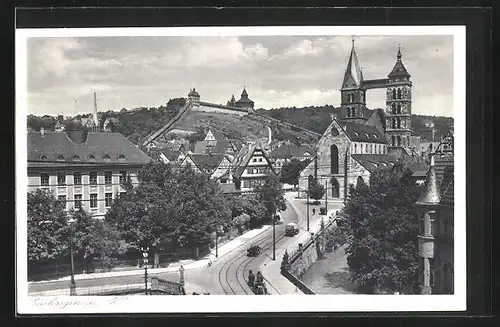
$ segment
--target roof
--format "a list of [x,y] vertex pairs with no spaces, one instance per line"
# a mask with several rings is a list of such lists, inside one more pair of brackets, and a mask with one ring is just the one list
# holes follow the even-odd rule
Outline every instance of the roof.
[[369,171],[370,173],[378,169],[392,168],[397,161],[396,157],[386,154],[353,154],[350,156],[354,159]]
[[431,159],[431,165],[427,174],[427,179],[425,188],[417,202],[427,204],[444,204],[448,205],[454,203],[454,165],[453,156],[448,155],[446,156],[433,156]]
[[343,128],[345,132],[351,141],[363,142],[372,143],[382,143],[386,145],[387,141],[384,135],[380,133],[380,132],[376,127],[371,125],[361,124],[356,123],[347,121],[339,121],[339,125]]
[[[258,146],[254,145],[252,146],[244,147],[237,156],[234,161],[235,162],[237,167],[235,171],[234,177],[236,178],[240,178],[244,171],[250,160],[253,156],[255,151],[261,151],[263,156],[266,160],[267,165],[274,173],[274,169],[270,163],[270,162],[262,148]],[[245,153],[243,152],[248,151]]]
[[309,153],[311,157],[315,155],[316,152],[315,149],[308,146],[303,145],[299,146],[295,144],[285,144],[273,150],[269,155],[269,157],[274,158],[284,158],[303,157],[307,153]]
[[166,158],[170,161],[177,161],[179,157],[182,153],[181,151],[175,151],[168,148],[163,148],[161,151]]
[[346,83],[351,80],[354,82],[356,87],[361,87],[361,86],[363,82],[363,76],[354,46],[354,41],[353,43],[346,70],[345,72],[344,79],[342,85],[342,87],[346,87]]
[[248,98],[248,94],[245,88],[244,88],[242,92],[241,97],[237,102],[236,100],[236,104],[246,103],[250,103],[253,104],[254,102]]
[[79,136],[81,143],[77,143],[70,139],[66,133],[62,132],[45,132],[43,136],[40,132],[32,132],[28,134],[28,166],[54,166],[54,162],[63,165],[73,164],[71,165],[94,164],[98,163],[107,164],[126,164],[141,165],[146,164],[152,159],[120,133],[95,133],[89,132],[86,139],[74,132],[73,139],[77,140]]
[[233,183],[219,183],[218,185],[221,192],[225,194],[234,193],[239,193],[242,191],[237,190],[235,184]]
[[210,128],[209,130],[217,141],[227,140],[226,136],[221,131],[214,129]]
[[411,76],[406,69],[401,59],[402,56],[400,50],[398,50],[397,61],[391,72],[390,72],[388,76],[389,78],[405,76],[406,77],[411,77]]
[[199,93],[194,89],[196,88],[194,88],[189,92],[188,96],[191,96],[200,97]]
[[188,154],[188,155],[194,163],[201,171],[205,172],[209,172],[217,168],[224,158],[226,156],[219,154]]
[[[200,106],[210,107],[223,109],[237,111],[245,112],[247,111],[238,107],[224,105],[220,104],[216,104],[207,102],[203,102],[201,101],[199,102]],[[236,103],[238,103],[237,101]]]
[[229,146],[230,146],[230,141],[226,140],[222,140],[224,141],[217,141],[213,146],[214,142],[212,141],[200,141],[196,142],[195,147],[193,152],[197,154],[206,154],[210,153],[217,154],[224,154]]

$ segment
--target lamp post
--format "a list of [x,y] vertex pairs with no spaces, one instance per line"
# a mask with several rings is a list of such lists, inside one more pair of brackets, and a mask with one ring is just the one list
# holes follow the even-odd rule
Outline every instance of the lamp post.
[[70,254],[71,270],[70,291],[70,296],[75,296],[76,294],[76,286],[74,276],[74,266],[73,245],[73,232],[74,234],[73,227],[73,222],[75,222],[75,219],[71,218],[68,221],[68,222],[70,226]]
[[309,225],[310,225],[309,222],[309,195],[307,192],[307,203],[306,201],[307,209],[307,230],[308,232],[310,228]]
[[143,255],[144,273],[145,291],[146,296],[148,294],[147,279],[148,274],[147,276],[148,255],[149,247],[143,248],[145,247],[141,247],[142,255]]
[[326,216],[328,212],[327,208],[328,210],[328,202],[327,198],[328,188],[328,181],[325,181],[325,214]]
[[275,260],[275,254],[276,250],[275,245],[275,225],[276,227],[275,220],[275,215],[277,214],[274,214],[272,218],[273,226],[273,255],[272,260]]

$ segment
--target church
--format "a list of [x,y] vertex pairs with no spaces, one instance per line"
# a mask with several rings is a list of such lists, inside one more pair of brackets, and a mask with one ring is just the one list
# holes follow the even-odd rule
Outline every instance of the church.
[[[411,77],[402,61],[401,49],[398,49],[395,65],[386,78],[365,80],[361,68],[355,49],[354,39],[341,88],[341,106],[332,116],[332,122],[321,137],[316,146],[316,157],[301,173],[299,180],[299,193],[301,197],[305,197],[309,182],[313,178],[326,187],[328,197],[341,200],[347,198],[348,186],[362,181],[369,184],[370,173],[378,169],[390,169],[403,157],[412,157],[411,162],[415,163],[419,170],[425,169],[426,164],[422,158],[414,158],[414,143],[418,139],[412,135],[411,121],[412,87]],[[386,103],[385,110],[371,110],[366,107],[366,91],[372,89],[386,89]]]

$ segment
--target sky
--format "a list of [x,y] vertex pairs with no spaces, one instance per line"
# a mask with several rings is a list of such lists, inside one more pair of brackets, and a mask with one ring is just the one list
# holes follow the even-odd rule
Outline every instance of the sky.
[[[193,86],[200,93],[201,101],[224,104],[234,95],[237,101],[244,86],[257,108],[265,108],[317,106],[328,104],[337,107],[340,103],[340,89],[352,44],[352,36],[160,36],[104,37],[29,37],[27,46],[28,113],[38,115],[60,115],[69,116],[91,112],[93,107],[93,92],[97,93],[98,111],[129,109],[165,105],[170,98],[185,97]],[[398,46],[401,46],[402,59],[413,81],[412,107],[415,114],[453,117],[453,36],[355,36],[355,47],[365,79],[385,78],[395,65]],[[367,90],[367,108],[385,108],[385,90]]]

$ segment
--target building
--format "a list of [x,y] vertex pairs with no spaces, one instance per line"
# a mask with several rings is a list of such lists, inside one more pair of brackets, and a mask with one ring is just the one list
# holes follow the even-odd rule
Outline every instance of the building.
[[425,187],[416,204],[416,213],[420,220],[420,225],[418,238],[420,259],[419,282],[422,294],[453,294],[454,290],[454,170],[453,137],[452,133],[448,133],[437,148],[435,153],[431,155],[431,164],[428,171]]
[[196,172],[204,174],[209,178],[217,181],[224,184],[228,183],[232,183],[231,167],[231,163],[229,159],[226,155],[220,154],[196,154],[188,153],[185,158],[180,165],[183,166],[191,166]]
[[138,183],[137,176],[138,170],[151,160],[148,156],[120,133],[86,133],[82,131],[54,132],[46,132],[42,131],[28,133],[28,191],[39,189],[51,190],[58,200],[66,202],[66,209],[77,208],[84,208],[92,217],[103,218],[107,210],[118,195],[125,191],[123,185],[129,177],[133,185]]
[[253,145],[244,146],[233,162],[233,166],[235,167],[235,171],[233,177],[234,182],[237,190],[244,192],[252,192],[255,186],[261,184],[270,176],[277,176],[277,175],[273,168],[270,160],[265,153],[260,145],[255,144]]
[[276,172],[279,173],[282,167],[288,163],[293,159],[296,159],[300,161],[312,160],[316,154],[313,146],[303,145],[298,145],[288,142],[276,148],[269,153],[269,157],[271,161]]
[[[411,92],[412,84],[409,73],[403,63],[400,48],[398,50],[396,63],[386,78],[369,80],[365,80],[358,59],[353,43],[341,88],[341,106],[332,118],[332,122],[320,139],[316,146],[316,155],[314,159],[301,174],[299,180],[300,195],[304,196],[311,178],[317,178],[319,182],[326,186],[328,197],[343,199],[347,197],[348,186],[362,180],[367,183],[372,172],[377,169],[391,168],[395,162],[403,158],[413,166],[409,168],[416,172],[421,173],[423,161],[419,155],[414,155],[414,143],[421,140],[412,136],[411,121]],[[366,106],[366,92],[371,89],[386,89],[386,103],[385,110],[369,110]],[[415,178],[422,180],[426,177],[422,175]]]
[[201,97],[199,93],[193,87],[188,94],[188,101],[192,103],[192,111],[211,112],[222,113],[226,114],[242,116],[246,116],[249,112],[253,112],[254,106],[254,102],[249,99],[246,89],[243,89],[240,99],[236,102],[232,102],[233,98],[227,103],[230,105],[225,105],[206,102],[200,101]]

